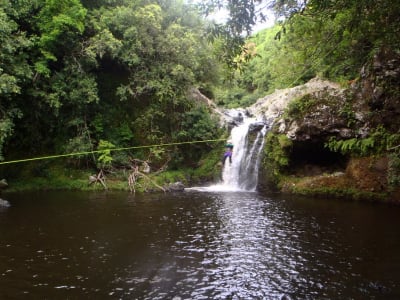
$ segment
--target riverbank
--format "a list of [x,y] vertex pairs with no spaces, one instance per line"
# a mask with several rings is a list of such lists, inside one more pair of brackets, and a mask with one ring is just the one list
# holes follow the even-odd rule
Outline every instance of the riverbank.
[[287,194],[309,196],[320,198],[330,198],[350,200],[374,202],[400,204],[393,199],[390,193],[386,192],[378,192],[362,190],[357,188],[356,185],[343,174],[327,174],[312,177],[294,178],[287,177],[283,179],[279,186],[282,194]]
[[[42,191],[49,190],[65,190],[88,191],[111,190],[117,190],[130,192],[131,188],[128,182],[129,172],[123,170],[115,171],[111,173],[105,173],[104,182],[105,186],[100,182],[91,182],[89,178],[95,174],[89,170],[81,170],[65,169],[61,170],[57,168],[47,169],[46,176],[35,176],[27,178],[9,179],[9,186],[6,191],[7,192],[33,191],[38,190]],[[139,192],[151,191],[159,189],[161,191],[160,187],[167,189],[169,184],[177,182],[187,183],[187,179],[190,175],[188,171],[166,171],[160,174],[148,176],[148,181],[143,180],[139,180],[135,186],[135,192]]]
[[[400,189],[394,184],[390,184],[393,180],[388,164],[389,160],[385,157],[372,157],[355,158],[347,159],[345,164],[322,165],[312,164],[298,166],[290,165],[289,161],[287,168],[271,164],[264,165],[263,173],[263,180],[262,184],[268,188],[275,189],[284,194],[304,195],[321,198],[334,198],[361,201],[388,203],[400,204]],[[271,160],[271,157],[266,157],[265,161]]]
[[63,161],[34,162],[23,164],[9,172],[10,176],[6,178],[8,183],[8,188],[4,192],[36,191],[59,190],[93,191],[106,190],[117,190],[130,192],[132,191],[140,193],[147,192],[168,190],[172,184],[179,182],[186,186],[194,184],[200,184],[217,181],[221,178],[220,153],[219,149],[215,149],[207,154],[207,158],[202,159],[196,164],[196,168],[182,168],[178,170],[159,170],[144,174],[134,183],[134,187],[129,185],[129,177],[132,173],[132,169],[122,168],[115,168],[103,170],[105,187],[100,181],[93,182],[93,178],[97,176],[99,170],[91,168],[76,168],[67,164]]
[[[342,172],[338,172],[331,174],[323,174],[315,176],[305,176],[301,177],[291,176],[282,176],[277,186],[279,194],[284,195],[305,196],[322,199],[335,199],[342,200],[376,202],[399,205],[397,194],[384,191],[376,191],[357,188],[355,181]],[[106,190],[111,191],[124,191],[128,193],[132,193],[127,179],[129,174],[124,171],[115,172],[106,174],[105,179],[106,189],[101,183],[94,183],[90,184],[89,177],[93,173],[88,170],[77,170],[57,167],[59,168],[53,168],[47,170],[47,176],[40,176],[11,180],[8,188],[4,192],[6,196],[9,193],[33,191],[102,191]],[[195,185],[206,185],[210,183],[220,181],[220,176],[215,171],[213,175],[199,177],[193,169],[187,169],[176,171],[167,171],[154,175],[148,175],[152,182],[139,181],[135,188],[135,192],[140,194],[152,192],[162,192],[170,191],[169,187],[174,184],[181,183],[180,187],[189,187]],[[265,191],[264,187],[260,187],[261,192]],[[218,165],[216,169],[221,169]],[[160,189],[161,186],[164,190]]]

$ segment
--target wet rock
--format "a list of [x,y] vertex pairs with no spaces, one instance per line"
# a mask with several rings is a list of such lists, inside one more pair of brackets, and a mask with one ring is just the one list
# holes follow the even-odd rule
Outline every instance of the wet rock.
[[265,125],[265,123],[263,122],[256,122],[249,125],[249,132],[257,132],[263,129]]
[[6,200],[4,200],[0,198],[0,207],[10,207],[10,203]]
[[240,108],[238,109],[228,109],[224,110],[223,115],[224,115],[223,122],[223,123],[227,125],[228,129],[238,126],[243,122],[245,114],[247,117],[249,114],[250,113],[246,110]]
[[6,180],[5,179],[1,179],[3,180],[0,180],[0,190],[4,189],[8,187],[8,184]]
[[174,192],[180,192],[184,191],[185,187],[185,185],[181,182],[177,182],[169,184],[167,188],[166,189],[167,191]]

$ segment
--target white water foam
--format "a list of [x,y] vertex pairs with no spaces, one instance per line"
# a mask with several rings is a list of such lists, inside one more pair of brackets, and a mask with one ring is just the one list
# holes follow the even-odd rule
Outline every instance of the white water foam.
[[260,159],[260,154],[264,144],[264,137],[266,130],[265,126],[257,135],[256,139],[250,144],[249,143],[248,135],[251,124],[255,123],[257,121],[252,118],[244,118],[242,123],[232,129],[230,139],[234,145],[231,164],[227,158],[222,171],[222,181],[217,184],[205,187],[195,187],[184,189],[190,191],[190,190],[212,192],[252,192],[256,191],[258,176],[258,170]]

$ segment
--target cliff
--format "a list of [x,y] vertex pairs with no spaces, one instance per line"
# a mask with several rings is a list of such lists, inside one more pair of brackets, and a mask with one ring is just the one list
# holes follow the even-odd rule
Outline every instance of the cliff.
[[301,86],[278,91],[259,100],[247,110],[253,114],[273,123],[267,138],[262,172],[263,176],[262,187],[277,188],[283,192],[341,196],[400,202],[400,146],[400,72],[400,55],[387,49],[381,49],[369,63],[362,68],[359,78],[348,82],[342,87],[338,84],[317,78]]

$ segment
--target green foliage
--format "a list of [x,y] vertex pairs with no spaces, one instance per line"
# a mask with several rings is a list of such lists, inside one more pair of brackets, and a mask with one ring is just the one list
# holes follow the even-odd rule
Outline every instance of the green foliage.
[[343,154],[355,154],[358,156],[364,156],[370,153],[374,150],[375,144],[375,139],[371,137],[367,138],[361,139],[354,138],[347,140],[336,140],[335,138],[331,138],[328,143],[327,146],[330,150],[336,152],[340,152]]
[[[3,154],[3,150],[7,142],[13,135],[15,131],[15,126],[16,120],[21,118],[22,114],[18,102],[15,98],[19,97],[23,90],[24,82],[28,82],[32,74],[29,65],[29,59],[26,51],[32,46],[32,40],[27,37],[25,33],[19,30],[17,20],[19,14],[23,14],[24,8],[18,11],[14,9],[12,3],[7,0],[0,1],[0,95],[0,160],[4,159]],[[31,6],[27,4],[26,7]]]
[[180,141],[198,141],[211,139],[215,139],[218,135],[219,131],[219,127],[216,118],[212,117],[206,107],[202,105],[200,105],[182,115],[180,130],[177,134],[177,139]]
[[316,100],[311,97],[310,95],[306,95],[306,96],[294,100],[289,103],[287,109],[285,110],[285,114],[290,118],[302,118],[302,117],[310,108],[316,104]]
[[[66,149],[66,153],[77,153],[90,151],[92,150],[92,146],[88,137],[84,135],[80,135],[70,139],[68,143],[65,148]],[[80,159],[80,156],[76,157]]]
[[[276,17],[285,20],[279,22],[282,28],[275,30],[274,39],[283,41],[282,46],[270,66],[262,65],[268,69],[274,68],[273,72],[278,72],[282,75],[276,77],[277,83],[281,77],[287,87],[296,84],[314,76],[317,71],[330,78],[338,78],[343,77],[352,78],[369,56],[373,55],[374,51],[382,46],[388,46],[394,49],[399,49],[398,28],[398,12],[400,8],[400,3],[389,0],[385,0],[374,2],[369,0],[349,1],[335,0],[331,1],[321,0],[300,1],[284,0],[263,0],[259,1],[241,0],[208,0],[199,5],[207,15],[217,9],[224,8],[230,13],[226,25],[216,26],[213,32],[215,36],[223,36],[227,41],[231,42],[231,49],[225,51],[228,63],[239,54],[244,41],[237,38],[251,32],[251,27],[255,22],[265,19],[262,9],[257,10],[256,5],[264,5],[274,9]],[[229,46],[229,42],[224,43]]]
[[[88,152],[93,150],[93,146],[92,141],[90,137],[90,133],[85,123],[80,119],[70,120],[68,126],[76,127],[77,131],[76,135],[68,140],[62,148],[64,148],[64,153],[75,153]],[[88,156],[76,155],[78,156],[71,156],[70,161],[77,166],[82,162],[87,162],[92,159],[94,161],[95,160],[94,155]]]
[[[176,133],[174,140],[183,142],[202,141],[216,139],[220,136],[221,133],[219,127],[217,117],[212,117],[206,107],[202,105],[193,107],[193,109],[183,114],[182,115],[179,129]],[[190,165],[193,165],[197,163],[203,153],[208,151],[213,147],[213,143],[200,143],[196,144],[184,144],[178,146],[179,153],[173,153],[173,160],[180,160]]]
[[0,120],[0,161],[4,160],[3,153],[3,146],[8,138],[11,136],[14,130],[14,124],[12,120],[12,117],[8,116],[3,116]]
[[356,157],[360,157],[370,155],[380,154],[384,153],[397,142],[397,144],[400,140],[400,134],[391,134],[387,132],[384,128],[380,126],[371,132],[369,136],[365,138],[354,138],[346,140],[338,140],[333,137],[329,139],[325,146],[331,150],[335,152],[339,152],[345,155],[349,154]]
[[[256,55],[250,57],[249,61],[240,66],[241,72],[234,73],[234,81],[241,87],[245,93],[253,94],[256,89],[258,94],[270,94],[276,89],[286,88],[305,83],[313,77],[318,76],[336,81],[347,81],[357,77],[362,66],[381,48],[399,49],[400,45],[397,37],[398,19],[395,15],[400,8],[400,4],[387,0],[379,1],[373,4],[370,0],[352,1],[336,1],[314,0],[305,2],[285,0],[286,1],[270,1],[269,4],[276,9],[278,15],[284,16],[285,21],[278,24],[274,27],[257,33],[241,44],[256,43]],[[230,5],[231,1],[210,0],[213,5],[226,7],[231,13],[232,22],[251,24],[245,11],[242,16],[235,11],[244,10],[247,5],[255,4],[245,0],[246,5],[234,9]],[[230,103],[231,99],[222,99],[224,104]],[[251,86],[252,90],[246,90],[246,86]],[[256,14],[252,17],[260,17]],[[234,56],[240,56],[240,52]]]
[[395,189],[400,187],[400,151],[396,151],[391,153],[388,155],[389,160],[388,173],[388,180],[389,186],[391,189]]
[[[212,94],[226,71],[221,62],[228,60],[231,67],[237,67],[232,84],[217,92],[219,101],[228,106],[247,106],[267,92],[306,81],[318,73],[331,78],[344,78],[353,76],[355,70],[380,47],[398,45],[396,21],[399,4],[383,0],[372,6],[369,1],[331,1],[313,0],[301,16],[287,18],[291,23],[286,25],[287,33],[281,35],[281,41],[274,40],[278,27],[257,34],[245,44],[243,32],[248,31],[256,14],[252,1],[227,2],[232,17],[227,25],[216,29],[212,45],[205,39],[206,31],[204,23],[194,8],[183,1],[80,0],[2,0],[0,4],[0,144],[1,156],[50,153],[67,150],[76,151],[86,150],[102,140],[117,146],[148,145],[180,141],[214,139],[220,135],[216,122],[210,118],[207,109],[198,107],[186,96],[190,87],[197,87]],[[164,162],[174,155],[177,162],[195,166],[202,155],[212,149],[211,144],[185,146],[168,149],[155,148],[138,151],[135,155]],[[102,163],[126,162],[128,154],[113,155],[105,153]],[[279,1],[278,9],[295,7],[290,12],[299,11],[294,1]],[[298,103],[293,109],[300,112],[308,107]],[[283,166],[285,162],[277,157],[277,164]]]
[[[45,0],[40,12],[37,17],[37,27],[39,28],[40,36],[38,43],[41,53],[46,61],[57,61],[57,51],[60,51],[59,47],[70,47],[69,43],[75,42],[76,35],[83,32],[84,28],[84,22],[87,11],[82,5],[79,0]],[[43,62],[36,65],[36,71],[42,74],[48,75],[48,73]]]
[[342,116],[347,120],[347,125],[348,127],[352,127],[356,122],[356,116],[351,103],[350,102],[346,102],[341,109],[340,114]]
[[269,131],[265,139],[264,155],[263,162],[264,167],[268,172],[269,177],[271,177],[271,180],[277,182],[279,178],[284,170],[289,164],[289,156],[291,149],[292,145],[292,141],[285,135],[279,134],[275,134]]
[[170,183],[181,182],[186,185],[188,181],[187,174],[191,172],[191,170],[178,170],[180,171],[174,170],[168,170],[170,171],[163,172],[156,176],[156,179],[155,177],[157,183],[164,186],[170,184]]
[[[194,8],[181,1],[119,1],[37,0],[0,1],[0,115],[0,145],[1,155],[11,153],[22,155],[28,151],[32,154],[91,151],[92,145],[104,139],[117,146],[148,145],[176,141],[179,132],[189,138],[203,138],[212,132],[205,117],[195,120],[196,131],[188,126],[181,132],[182,121],[191,117],[185,115],[195,106],[187,96],[188,89],[194,86],[211,87],[217,80],[218,64],[212,54],[212,47],[206,42],[204,23]],[[168,159],[169,151],[159,148],[139,150],[135,155],[160,161]],[[113,164],[125,163],[130,152],[113,156]],[[182,157],[180,152],[186,149],[176,149],[177,155]],[[207,151],[207,146],[196,151]]]
[[229,108],[247,107],[256,102],[256,100],[262,97],[264,95],[257,92],[250,93],[244,88],[243,88],[238,84],[227,84],[222,88],[217,89],[215,93],[215,97],[218,105],[220,105]]
[[98,155],[97,162],[98,168],[103,169],[110,168],[112,164],[113,160],[113,158],[111,154],[111,149],[116,147],[114,145],[108,141],[102,140],[100,140],[97,148],[100,152],[99,157]]
[[193,171],[191,175],[191,181],[197,183],[211,182],[215,182],[221,180],[222,170],[222,166],[221,159],[223,154],[224,148],[224,143],[222,142],[220,143],[214,144],[214,148],[209,151],[204,153],[202,157],[196,162],[196,167]]

